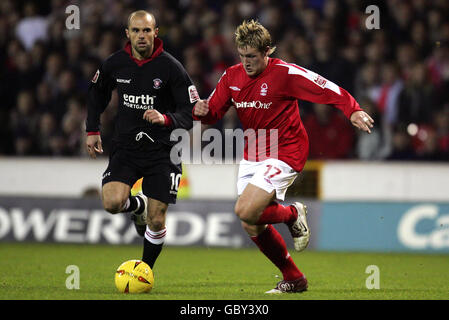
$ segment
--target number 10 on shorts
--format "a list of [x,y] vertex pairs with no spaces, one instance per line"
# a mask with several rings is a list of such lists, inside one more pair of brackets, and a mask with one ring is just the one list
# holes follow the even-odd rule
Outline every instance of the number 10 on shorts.
[[171,182],[171,186],[170,190],[172,191],[176,191],[177,193],[180,182],[182,174],[178,174],[171,172],[173,173],[170,173]]

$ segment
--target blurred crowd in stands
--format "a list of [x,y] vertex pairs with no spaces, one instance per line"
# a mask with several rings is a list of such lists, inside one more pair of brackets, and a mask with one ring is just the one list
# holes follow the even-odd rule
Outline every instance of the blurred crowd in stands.
[[[127,41],[124,30],[129,13],[137,9],[147,9],[157,17],[159,36],[164,42],[164,48],[183,64],[197,87],[201,97],[205,98],[210,94],[224,70],[239,61],[233,42],[234,29],[245,19],[257,18],[271,33],[276,50],[273,56],[315,71],[349,91],[377,122],[370,135],[362,134],[351,125],[341,112],[332,107],[300,101],[300,113],[310,139],[310,159],[413,160],[449,161],[449,0],[400,0],[378,1],[342,0],[236,0],[224,1],[190,0],[167,1],[161,0],[141,0],[23,1],[1,0],[0,8],[0,155],[41,156],[77,156],[86,154],[84,149],[87,88],[100,63],[112,53],[122,48]],[[113,121],[118,97],[114,94],[108,108],[102,117],[102,136],[107,152],[113,129]],[[365,13],[366,6],[376,4],[380,10],[380,29],[367,29],[365,22],[371,13]],[[66,7],[73,4],[80,8],[80,28],[68,30]],[[239,128],[235,112],[230,111],[216,128]]]

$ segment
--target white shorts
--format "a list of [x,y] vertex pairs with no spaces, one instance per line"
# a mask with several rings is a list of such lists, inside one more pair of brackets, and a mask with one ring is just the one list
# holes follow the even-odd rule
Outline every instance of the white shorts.
[[274,190],[276,190],[276,200],[284,201],[286,192],[288,188],[295,180],[299,173],[290,167],[289,165],[282,161],[277,159],[269,159],[259,162],[254,162],[243,159],[240,162],[237,185],[237,191],[239,196],[242,194],[248,183],[250,183],[270,193]]

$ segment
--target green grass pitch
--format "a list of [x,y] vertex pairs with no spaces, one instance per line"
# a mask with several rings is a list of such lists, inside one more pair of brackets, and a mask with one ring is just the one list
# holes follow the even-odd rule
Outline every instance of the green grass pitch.
[[[257,249],[231,249],[213,248],[165,247],[154,268],[155,286],[149,294],[123,294],[116,291],[114,284],[114,274],[117,267],[126,260],[140,258],[142,248],[138,246],[86,245],[19,243],[0,243],[0,300],[23,300],[47,299],[56,300],[112,300],[116,299],[159,300],[319,300],[349,299],[354,300],[416,300],[420,299],[433,300],[449,299],[449,255],[378,253],[358,253],[307,251],[300,253],[291,252],[293,259],[309,279],[309,291],[299,294],[267,295],[263,293],[274,287],[280,274]],[[80,271],[80,289],[66,289],[66,268],[70,265],[77,265]],[[379,269],[380,289],[367,289],[366,280],[370,275],[365,272],[368,265],[376,265]]]

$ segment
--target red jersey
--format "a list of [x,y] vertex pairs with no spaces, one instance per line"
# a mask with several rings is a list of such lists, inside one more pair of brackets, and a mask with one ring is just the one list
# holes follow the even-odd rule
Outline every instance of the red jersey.
[[[199,120],[207,124],[212,124],[221,119],[228,109],[233,105],[236,110],[244,130],[254,129],[256,138],[253,142],[245,141],[244,158],[250,161],[261,161],[267,158],[272,158],[270,150],[276,142],[277,158],[285,162],[297,171],[302,171],[307,158],[309,147],[308,138],[299,114],[298,99],[323,104],[330,104],[341,110],[349,120],[353,112],[362,110],[357,102],[347,91],[330,81],[311,71],[293,64],[287,63],[279,59],[269,58],[268,64],[264,71],[255,77],[248,76],[241,63],[228,68],[224,73],[208,100],[209,106],[209,113],[203,117],[193,116],[195,120]],[[277,142],[269,141],[270,135],[270,129],[277,129]],[[265,138],[267,142],[260,144],[259,129],[265,129]],[[253,158],[251,154],[256,146],[260,146]]]

